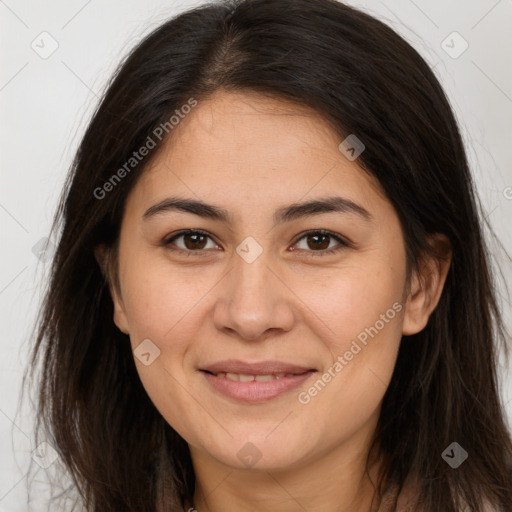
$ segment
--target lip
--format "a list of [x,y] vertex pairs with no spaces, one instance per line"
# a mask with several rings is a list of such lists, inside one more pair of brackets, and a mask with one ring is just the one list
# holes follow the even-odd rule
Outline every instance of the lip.
[[[229,360],[211,364],[199,370],[213,390],[225,396],[238,402],[255,404],[269,401],[294,389],[302,384],[318,371],[314,368],[276,361],[266,361],[251,363],[235,360]],[[217,373],[233,373],[251,375],[286,374],[292,374],[268,381],[258,381],[254,380],[249,382],[234,381],[224,376],[216,376]]]
[[261,375],[282,373],[289,374],[301,374],[310,370],[317,370],[310,366],[306,366],[270,360],[249,363],[239,360],[230,359],[214,363],[200,368],[201,370],[213,373],[233,373],[253,375]]

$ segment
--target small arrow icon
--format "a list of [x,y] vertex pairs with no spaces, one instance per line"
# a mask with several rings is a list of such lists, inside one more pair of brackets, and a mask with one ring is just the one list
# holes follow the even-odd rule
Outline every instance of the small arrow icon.
[[469,45],[468,41],[457,31],[452,31],[441,43],[441,47],[445,53],[446,53],[453,59],[457,59],[468,49]]
[[249,264],[253,262],[260,256],[263,251],[263,249],[260,245],[254,238],[249,236],[247,237],[237,246],[236,251],[244,261]]
[[252,467],[261,459],[262,455],[261,451],[251,442],[247,442],[238,452],[237,455],[240,461],[247,467]]
[[32,252],[38,259],[42,261],[46,261],[50,260],[53,255],[55,248],[53,244],[47,237],[42,237],[32,248]]
[[353,161],[357,159],[365,149],[364,143],[354,134],[351,134],[339,144],[338,148],[344,155],[349,161]]
[[146,366],[148,366],[154,362],[154,360],[160,356],[160,350],[157,345],[150,340],[151,339],[146,338],[136,347],[134,351],[134,355]]
[[43,31],[35,37],[32,41],[30,45],[33,50],[38,54],[40,58],[45,59],[49,58],[58,48],[59,44],[55,38],[47,31]]
[[444,460],[454,469],[458,468],[468,457],[468,453],[464,450],[462,446],[456,442],[452,442],[443,452],[441,455]]
[[45,469],[49,467],[58,457],[57,453],[52,446],[45,442],[43,442],[35,448],[32,452],[32,458],[37,464]]

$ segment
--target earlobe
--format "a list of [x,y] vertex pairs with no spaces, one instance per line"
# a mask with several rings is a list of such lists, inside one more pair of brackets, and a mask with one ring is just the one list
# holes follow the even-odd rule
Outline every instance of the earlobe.
[[123,302],[117,291],[115,286],[112,281],[112,277],[109,265],[109,259],[108,248],[103,244],[99,244],[94,251],[95,258],[99,265],[100,269],[108,284],[114,310],[113,319],[114,322],[121,332],[125,334],[129,334],[128,324]]
[[426,306],[428,299],[422,285],[418,272],[414,271],[413,275],[411,278],[410,291],[405,303],[403,322],[402,330],[402,334],[406,336],[414,334],[421,331],[426,326],[429,315],[426,314]]
[[117,294],[113,294],[114,311],[113,320],[118,329],[125,334],[129,334],[128,324],[125,311],[123,306],[117,297]]
[[107,254],[108,250],[104,243],[99,245],[94,248],[94,255],[102,274],[107,281],[109,281],[109,275],[107,261],[108,261]]
[[432,254],[424,258],[419,269],[413,271],[411,278],[409,292],[404,311],[402,334],[406,336],[418,333],[426,327],[428,320],[438,303],[444,287],[450,266],[452,253],[449,240],[445,235],[436,234],[431,236],[430,242],[434,249]]

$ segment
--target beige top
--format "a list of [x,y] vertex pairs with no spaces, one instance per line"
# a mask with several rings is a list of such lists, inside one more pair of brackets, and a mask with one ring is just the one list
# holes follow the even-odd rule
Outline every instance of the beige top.
[[[413,479],[409,477],[404,484],[399,496],[397,506],[397,512],[422,512],[423,508],[417,503],[419,486],[418,485],[418,480],[415,484]],[[394,512],[393,507],[396,493],[399,488],[395,487],[383,495],[380,506],[377,512]],[[487,503],[482,512],[496,512],[496,510]],[[184,507],[183,512],[197,512],[191,505]],[[461,512],[465,512],[464,508]]]
[[[416,500],[417,492],[415,487],[412,483],[411,479],[408,479],[404,484],[398,500],[397,512],[421,512],[421,508],[416,507]],[[397,488],[392,488],[383,497],[379,508],[377,512],[394,512],[393,507],[396,491],[397,493]],[[183,512],[198,512],[189,503],[183,510]]]
[[[417,503],[419,492],[418,480],[414,482],[412,478],[406,479],[406,481],[400,494],[397,505],[397,512],[421,512],[424,510],[420,503]],[[393,504],[397,488],[391,490],[383,496],[380,507],[377,512],[393,512]],[[499,512],[486,500],[482,509],[481,512]],[[467,506],[460,509],[460,512],[470,512]]]

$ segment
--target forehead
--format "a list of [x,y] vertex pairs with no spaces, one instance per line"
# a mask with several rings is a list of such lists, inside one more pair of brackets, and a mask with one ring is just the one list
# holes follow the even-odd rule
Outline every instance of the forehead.
[[337,147],[339,138],[320,115],[310,108],[283,100],[252,93],[239,93],[218,92],[213,97],[199,103],[191,113],[184,118],[168,140],[167,149],[177,157],[181,155],[178,146],[202,146],[201,157],[206,152],[220,158],[231,159],[234,155],[240,158],[246,155],[240,163],[246,160],[251,167],[258,162],[250,161],[248,157],[257,155],[264,163],[284,157],[289,158],[295,154],[294,161],[300,158],[306,150],[325,152],[326,147]]
[[235,93],[222,91],[197,104],[173,129],[160,151],[145,171],[132,193],[143,204],[161,199],[170,192],[198,198],[216,198],[216,202],[253,201],[255,206],[262,206],[261,201],[295,202],[308,195],[313,196],[330,194],[334,191],[369,202],[377,196],[384,198],[378,182],[361,169],[355,161],[350,161],[337,149],[342,139],[322,116],[310,108],[286,101],[249,92]]

